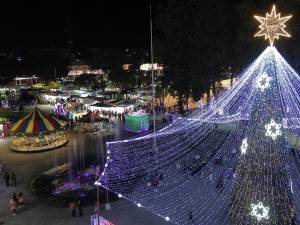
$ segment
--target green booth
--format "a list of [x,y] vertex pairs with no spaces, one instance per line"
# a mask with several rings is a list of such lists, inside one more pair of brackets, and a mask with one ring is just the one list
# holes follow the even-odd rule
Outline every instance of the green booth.
[[132,132],[141,132],[148,131],[149,129],[149,114],[147,113],[140,114],[136,113],[131,113],[133,114],[129,114],[125,115],[125,129]]

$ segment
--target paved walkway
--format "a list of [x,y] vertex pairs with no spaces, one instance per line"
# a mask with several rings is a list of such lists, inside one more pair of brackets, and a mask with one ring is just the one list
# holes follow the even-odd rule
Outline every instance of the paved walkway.
[[[65,209],[50,207],[42,203],[37,203],[34,207],[26,209],[15,216],[9,215],[1,219],[5,221],[4,224],[7,225],[15,225],[19,224],[26,225],[38,225],[42,223],[44,225],[88,225],[90,221],[90,216],[93,212],[93,208],[89,207],[84,208],[84,217],[71,217],[71,212],[67,209]],[[165,223],[161,218],[154,216],[149,212],[148,213],[145,209],[141,209],[134,206],[123,200],[122,201],[112,204],[112,209],[109,211],[103,211],[102,207],[101,210],[100,215],[108,219],[116,225],[171,225],[170,223]]]
[[[43,202],[38,201],[31,193],[29,189],[30,183],[34,177],[51,168],[54,160],[62,160],[68,156],[68,151],[70,151],[74,142],[71,139],[69,144],[57,150],[43,153],[29,154],[15,153],[10,151],[8,146],[10,139],[0,139],[0,161],[4,168],[10,172],[14,171],[17,177],[17,187],[5,187],[2,177],[1,175],[0,180],[0,224],[15,225],[72,225],[76,224],[81,225],[85,225],[90,224],[90,217],[93,213],[94,207],[88,207],[84,208],[85,216],[80,218],[81,217],[72,218],[68,208],[58,208],[50,206]],[[166,222],[161,218],[154,215],[142,208],[138,208],[125,200],[121,200],[112,203],[112,209],[109,211],[105,211],[101,208],[101,215],[110,220],[116,225],[163,225],[172,224]],[[8,208],[8,204],[13,192],[23,192],[25,200],[25,208],[18,210],[16,216],[12,216]]]

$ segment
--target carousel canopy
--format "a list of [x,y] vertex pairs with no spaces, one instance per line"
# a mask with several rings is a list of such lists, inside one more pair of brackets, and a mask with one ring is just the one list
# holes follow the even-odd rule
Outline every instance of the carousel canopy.
[[11,132],[20,133],[29,133],[27,134],[34,133],[38,133],[50,131],[54,131],[59,129],[66,125],[66,123],[54,117],[48,115],[44,113],[38,108],[36,107],[34,110],[13,125],[10,130]]

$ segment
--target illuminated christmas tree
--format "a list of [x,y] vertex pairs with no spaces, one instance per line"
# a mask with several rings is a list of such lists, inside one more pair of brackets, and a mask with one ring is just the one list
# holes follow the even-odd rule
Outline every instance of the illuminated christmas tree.
[[157,149],[153,148],[153,134],[129,140],[107,143],[107,162],[98,184],[117,194],[121,198],[125,198],[134,203],[139,207],[143,207],[162,217],[167,221],[182,225],[212,225],[231,224],[235,225],[254,224],[269,224],[276,225],[295,224],[299,221],[300,207],[299,171],[295,163],[296,157],[290,154],[291,137],[300,129],[300,77],[284,59],[273,45],[275,40],[282,36],[290,36],[285,30],[285,23],[290,17],[280,17],[274,6],[270,14],[265,17],[256,17],[261,24],[260,30],[255,36],[263,36],[270,41],[270,45],[239,77],[231,89],[224,92],[221,97],[208,107],[204,113],[196,112],[187,117],[181,118],[156,134]]
[[[244,154],[242,154],[239,160],[236,172],[236,179],[232,194],[231,211],[231,224],[254,224],[258,220],[263,224],[290,224],[295,213],[290,184],[291,178],[289,163],[290,159],[289,154],[290,153],[287,141],[285,137],[286,133],[282,123],[289,108],[283,108],[284,104],[282,97],[282,88],[290,88],[287,86],[281,86],[282,78],[288,79],[287,69],[285,64],[276,59],[282,59],[274,47],[269,47],[263,54],[260,65],[257,68],[262,75],[258,75],[256,79],[257,88],[261,91],[254,96],[255,102],[248,121],[243,121],[246,125],[244,135],[248,146],[243,148]],[[263,209],[253,209],[252,204],[257,205],[260,203],[269,210],[264,216]],[[294,103],[288,102],[292,105]]]
[[[292,102],[291,96],[284,96],[285,88],[298,88],[293,86],[293,83],[286,83],[287,80],[296,81],[293,72],[289,66],[274,47],[268,47],[264,52],[257,67],[259,72],[255,79],[256,87],[260,92],[255,97],[255,106],[252,110],[245,131],[245,137],[247,141],[247,147],[242,146],[244,154],[242,154],[237,167],[237,175],[232,194],[231,207],[230,213],[231,219],[231,224],[295,224],[296,220],[295,209],[293,201],[292,178],[290,164],[289,149],[284,128],[288,128],[289,110],[297,102]],[[274,40],[279,38],[280,35],[288,37],[290,36],[284,29],[284,24],[291,16],[281,18],[277,12],[274,5],[271,12],[264,17],[254,16],[261,23],[259,32],[255,36],[263,36],[269,40],[271,46],[274,44]]]

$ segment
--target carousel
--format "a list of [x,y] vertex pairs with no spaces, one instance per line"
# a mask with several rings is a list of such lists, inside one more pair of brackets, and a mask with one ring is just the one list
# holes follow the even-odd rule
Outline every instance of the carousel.
[[64,129],[67,123],[63,121],[56,118],[43,113],[40,109],[36,107],[33,111],[17,122],[11,127],[10,132],[16,135],[16,137],[12,141],[10,145],[10,150],[18,152],[39,152],[48,151],[53,149],[58,148],[68,143],[68,139]]

